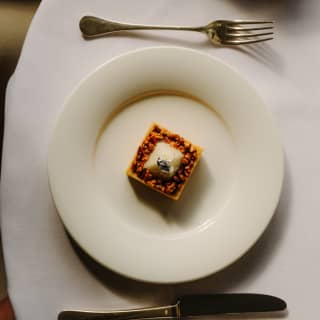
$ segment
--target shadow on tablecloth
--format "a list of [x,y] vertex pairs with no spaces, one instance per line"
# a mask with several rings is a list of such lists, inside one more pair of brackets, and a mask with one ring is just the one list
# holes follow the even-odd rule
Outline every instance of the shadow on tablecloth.
[[[249,13],[252,18],[254,14],[258,18],[266,19],[264,18],[270,18],[274,19],[278,21],[286,22],[293,22],[297,20],[303,12],[302,8],[305,1],[301,0],[291,1],[293,0],[258,0],[254,1],[250,0],[228,0],[232,3],[239,8],[242,9],[245,14]],[[272,15],[271,17],[261,16],[261,11],[265,14],[268,13]]]

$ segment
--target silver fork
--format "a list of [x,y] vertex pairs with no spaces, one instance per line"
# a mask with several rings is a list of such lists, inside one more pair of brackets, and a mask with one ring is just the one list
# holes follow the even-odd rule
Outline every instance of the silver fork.
[[[83,16],[80,21],[79,26],[85,38],[92,38],[107,35],[115,32],[135,30],[171,30],[192,31],[206,33],[212,43],[220,45],[237,45],[255,43],[274,39],[270,36],[274,34],[270,29],[273,29],[273,21],[255,20],[216,20],[204,26],[193,27],[183,26],[171,26],[149,25],[139,25],[122,23],[103,19],[92,16]],[[265,30],[262,32],[258,31]]]

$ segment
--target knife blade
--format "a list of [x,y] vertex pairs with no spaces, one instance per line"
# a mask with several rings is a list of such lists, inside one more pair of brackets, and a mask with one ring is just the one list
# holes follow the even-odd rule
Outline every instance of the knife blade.
[[185,296],[180,299],[179,305],[181,317],[208,315],[231,313],[241,313],[264,312],[281,311],[286,309],[286,302],[280,298],[268,295],[260,294],[241,293],[237,294],[233,293],[234,294],[224,294],[202,295],[195,295]]
[[220,314],[251,313],[279,311],[285,310],[287,306],[285,301],[277,297],[261,294],[237,293],[239,294],[228,294],[194,295],[184,296],[178,299],[176,303],[172,305],[159,307],[109,311],[89,311],[65,310],[59,313],[58,320],[119,320],[142,319],[152,319],[156,318],[169,319],[178,319],[187,317]]

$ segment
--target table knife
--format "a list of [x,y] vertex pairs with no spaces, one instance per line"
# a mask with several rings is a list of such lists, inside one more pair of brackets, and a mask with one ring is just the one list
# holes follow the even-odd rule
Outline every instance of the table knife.
[[86,311],[66,310],[59,313],[58,320],[120,320],[141,319],[164,318],[178,319],[186,317],[222,314],[253,313],[280,311],[285,310],[287,306],[285,301],[279,298],[273,296],[261,294],[250,294],[242,293],[240,294],[223,294],[201,295],[190,295],[179,298],[175,304],[166,306],[138,309],[134,309],[111,311]]

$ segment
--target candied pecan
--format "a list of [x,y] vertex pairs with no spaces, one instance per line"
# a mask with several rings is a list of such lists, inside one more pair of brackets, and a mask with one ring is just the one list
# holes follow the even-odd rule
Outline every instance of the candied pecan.
[[176,189],[176,183],[174,182],[169,182],[171,183],[167,184],[166,188],[166,192],[171,193],[173,193]]
[[141,165],[138,165],[136,169],[137,174],[138,173],[142,172],[143,168]]
[[157,139],[153,136],[151,136],[150,141],[151,143],[155,144],[157,141]]
[[176,182],[180,182],[180,179],[178,175],[174,175],[173,178],[174,181]]
[[179,135],[175,134],[171,134],[173,135],[170,135],[170,137],[172,140],[179,141],[180,138]]
[[145,175],[144,178],[145,181],[151,180],[153,177],[152,173],[148,170],[147,170]]
[[163,139],[162,135],[160,134],[155,134],[154,137],[157,141],[158,139],[158,141]]
[[189,160],[185,157],[183,158],[182,158],[181,162],[183,165],[187,165],[189,162]]
[[183,154],[185,151],[185,147],[183,146],[179,146],[178,148]]
[[156,185],[156,181],[157,180],[153,179],[146,182],[146,183],[151,186],[154,187]]
[[153,129],[153,131],[157,132],[158,133],[162,132],[161,131],[161,128],[157,126],[156,125]]
[[144,176],[142,172],[138,173],[137,172],[137,176],[142,180],[144,180]]
[[151,153],[153,151],[147,148],[144,150],[144,154],[149,156]]
[[187,178],[188,177],[190,176],[190,171],[186,170],[185,169],[184,174]]

